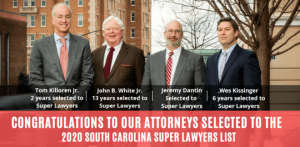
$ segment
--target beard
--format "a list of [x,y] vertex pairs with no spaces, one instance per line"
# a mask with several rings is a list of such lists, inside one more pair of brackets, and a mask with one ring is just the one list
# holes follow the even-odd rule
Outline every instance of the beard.
[[174,43],[173,44],[170,40],[170,38],[168,38],[165,36],[167,46],[168,45],[174,47],[180,46],[182,38],[181,37]]

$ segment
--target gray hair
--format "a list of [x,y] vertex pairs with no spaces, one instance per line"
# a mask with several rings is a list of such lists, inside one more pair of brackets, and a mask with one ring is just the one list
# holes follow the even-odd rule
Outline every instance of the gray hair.
[[110,16],[104,20],[102,27],[103,32],[105,30],[105,26],[108,21],[114,19],[119,25],[121,30],[125,30],[125,27],[123,22],[117,17],[112,15],[113,16]]
[[56,19],[55,18],[54,12],[55,10],[58,6],[64,6],[68,8],[70,12],[71,18],[72,16],[72,11],[69,5],[68,5],[64,3],[57,3],[52,9],[52,18]]

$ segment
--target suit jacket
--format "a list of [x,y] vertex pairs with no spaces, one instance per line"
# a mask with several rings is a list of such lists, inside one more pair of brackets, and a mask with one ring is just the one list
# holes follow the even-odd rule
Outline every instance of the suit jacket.
[[[241,108],[237,108],[235,104],[241,105],[246,104],[258,104],[259,101],[235,101],[233,97],[246,96],[252,96],[260,95],[261,91],[261,73],[257,57],[255,53],[241,48],[239,45],[236,45],[228,59],[225,65],[220,83],[218,76],[218,63],[220,55],[222,51],[215,54],[208,59],[206,69],[206,74],[211,76],[207,76],[205,82],[205,87],[209,97],[203,99],[204,108],[211,110],[222,109],[226,109],[221,107],[223,105],[231,105],[234,107],[228,109],[238,110]],[[232,90],[235,88],[244,89],[242,88],[251,89],[259,89],[258,93],[236,93]],[[224,100],[217,102],[212,99],[219,97],[232,97],[234,100]],[[231,92],[223,92],[219,89],[225,89],[231,89]]]
[[[148,98],[147,100],[140,100],[141,110],[163,110],[166,103],[166,93],[161,93],[161,89],[166,89],[166,50],[163,50],[148,57],[143,78],[142,85],[142,93],[141,95]],[[202,89],[204,84],[205,78],[205,67],[202,56],[191,52],[186,50],[182,48],[181,55],[180,53],[179,60],[175,72],[172,84],[170,87],[172,89],[179,89],[183,90],[184,88],[189,89],[196,89],[194,88]],[[172,97],[185,97],[190,96],[197,97],[197,100],[171,100],[171,104],[167,104],[173,106],[172,110],[191,110],[191,108],[182,108],[183,106],[188,105],[193,105],[192,109],[201,109],[201,93],[197,92],[196,93],[186,92],[179,93],[170,93],[169,96]],[[199,107],[193,107],[198,105]],[[151,94],[153,90],[153,95]]]
[[[102,88],[111,90],[112,88],[118,90],[118,88],[128,88],[133,89],[140,88],[141,83],[144,70],[145,62],[145,58],[143,54],[143,50],[134,46],[126,44],[127,43],[123,42],[121,49],[111,70],[110,74],[107,80],[105,80],[103,63],[106,46],[103,46],[97,49],[92,52],[93,63],[95,68],[94,89],[95,94],[98,88],[102,89]],[[137,109],[138,106],[136,105],[137,101],[125,100],[118,100],[110,100],[99,102],[101,101],[93,101],[93,109],[99,109],[99,104],[104,104],[102,105],[111,104],[115,106],[107,109],[110,110],[129,110],[126,108],[122,109],[117,107],[117,105],[128,104],[132,104],[136,107],[131,109]],[[136,93],[119,94],[121,93],[114,94],[110,93],[101,93],[97,96],[102,97],[116,97],[125,95],[126,96],[137,96]]]
[[[52,87],[65,88],[76,88],[80,91],[75,95],[82,96],[86,97],[86,91],[89,90],[93,82],[94,72],[91,55],[91,51],[88,40],[78,36],[70,34],[69,50],[68,55],[68,64],[67,68],[66,79],[64,79],[63,73],[60,65],[60,61],[58,56],[57,49],[54,38],[54,34],[41,39],[39,39],[34,42],[30,57],[30,68],[29,81],[30,85],[34,88],[38,87],[41,88],[48,88]],[[78,104],[83,109],[87,109],[87,104],[82,105],[84,101],[77,100],[73,102]],[[53,103],[52,99],[51,101],[46,101],[49,103]],[[73,94],[65,94],[70,96]],[[40,92],[36,94],[41,94]],[[32,90],[36,91],[35,89]]]

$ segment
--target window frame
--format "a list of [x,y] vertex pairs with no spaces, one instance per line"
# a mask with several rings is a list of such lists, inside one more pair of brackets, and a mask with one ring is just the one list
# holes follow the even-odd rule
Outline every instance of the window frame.
[[[135,6],[135,0],[131,0],[130,4],[131,6]],[[134,4],[131,3],[134,2]]]
[[[24,7],[28,7],[29,5],[29,0],[23,0],[23,5]],[[25,5],[27,2],[27,6]]]
[[[41,0],[41,7],[45,7],[46,7],[46,0]],[[43,6],[43,4],[42,6],[43,2],[45,2],[45,5]]]
[[[30,7],[34,7],[35,5],[35,0],[29,0],[30,2]],[[34,2],[34,5],[32,5],[32,2]]]
[[[30,47],[32,47],[35,40],[35,35],[29,35],[30,43]],[[32,37],[34,37],[33,39],[32,41]]]
[[[83,27],[83,18],[83,14],[78,14],[78,27]],[[82,21],[82,25],[80,25],[80,21]],[[82,19],[81,17],[82,20],[80,20],[80,16],[82,16]]]
[[[78,0],[78,7],[83,7],[83,0],[82,0]],[[80,2],[81,1],[82,3],[82,5],[79,4]]]
[[[13,0],[13,8],[17,8],[18,6],[18,0]],[[16,5],[15,7],[15,3],[16,1]]]
[[[131,11],[130,16],[130,18],[131,22],[135,22],[135,11]],[[134,13],[134,17],[133,15]],[[134,20],[133,21],[133,19],[134,19]]]
[[135,36],[135,28],[133,27],[134,28],[130,28],[130,36],[131,38],[135,38],[136,34]]
[[[46,14],[41,14],[41,27],[46,27]],[[43,19],[42,19],[44,15],[45,19],[45,21],[44,19],[45,25],[43,25]]]
[[[70,6],[70,0],[64,0],[64,3]],[[68,3],[69,4],[66,3],[67,1]]]
[[[30,27],[35,27],[35,15],[30,15]],[[32,25],[32,20],[34,23],[34,25]],[[33,16],[34,19],[32,19]]]

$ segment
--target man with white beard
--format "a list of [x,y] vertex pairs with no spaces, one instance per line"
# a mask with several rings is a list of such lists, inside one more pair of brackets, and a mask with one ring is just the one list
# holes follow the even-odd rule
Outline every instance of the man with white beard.
[[[142,83],[142,92],[141,96],[144,97],[139,101],[140,105],[140,110],[193,110],[202,108],[201,101],[202,90],[205,80],[205,68],[204,61],[202,56],[191,52],[184,49],[181,45],[181,41],[183,37],[182,25],[176,20],[171,20],[167,25],[164,34],[166,41],[167,49],[164,50],[149,56],[146,63]],[[183,89],[187,89],[194,92],[183,92]]]

